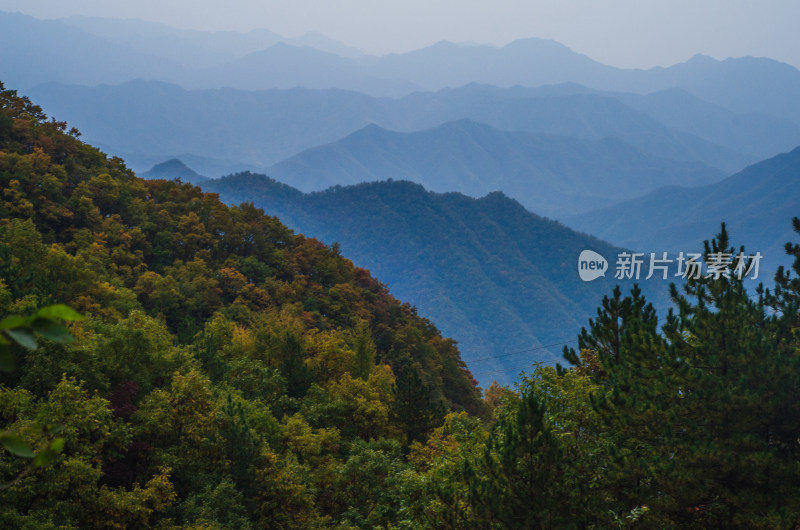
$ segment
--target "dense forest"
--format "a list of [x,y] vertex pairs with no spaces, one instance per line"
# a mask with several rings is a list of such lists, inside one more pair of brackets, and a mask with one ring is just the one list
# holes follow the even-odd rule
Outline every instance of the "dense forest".
[[[535,214],[499,191],[477,199],[456,192],[437,194],[409,181],[368,182],[351,186],[336,186],[324,191],[304,194],[267,176],[245,172],[198,183],[203,190],[218,193],[222,201],[232,205],[248,201],[279,217],[287,226],[328,243],[338,242],[344,254],[370,271],[388,285],[395,296],[414,305],[421,314],[433,320],[444,334],[456,339],[462,356],[477,380],[486,388],[495,378],[501,383],[512,383],[521,368],[534,360],[552,364],[561,360],[561,343],[572,340],[594,311],[595,304],[619,282],[624,290],[633,287],[634,279],[617,280],[612,273],[589,283],[581,280],[573,268],[582,250],[589,248],[611,258],[624,250]],[[661,282],[642,282],[643,293],[664,313],[671,303]]]
[[[7,528],[725,528],[792,528],[800,522],[800,244],[786,245],[795,262],[792,272],[780,271],[773,285],[753,295],[731,274],[693,280],[671,293],[678,309],[661,323],[637,287],[626,297],[617,288],[605,298],[579,339],[579,348],[564,351],[570,368],[535,366],[515,389],[491,385],[482,396],[453,342],[332,247],[295,233],[248,203],[234,208],[190,185],[172,181],[139,179],[123,163],[78,140],[78,132],[46,117],[39,107],[0,85],[0,319],[6,352],[0,377],[0,526]],[[707,254],[733,251],[724,228],[705,248]],[[72,340],[49,324],[62,319]]]

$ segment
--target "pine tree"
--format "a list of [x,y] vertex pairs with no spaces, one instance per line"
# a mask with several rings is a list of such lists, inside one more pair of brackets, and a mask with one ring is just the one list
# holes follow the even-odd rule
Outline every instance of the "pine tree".
[[533,390],[527,389],[511,413],[500,418],[491,435],[482,460],[474,464],[467,464],[464,473],[469,485],[469,497],[472,510],[471,526],[483,528],[577,528],[585,526],[584,510],[578,505],[583,501],[567,487],[564,478],[568,463],[558,438],[547,424],[545,408]]
[[670,463],[660,460],[659,448],[663,442],[664,431],[670,424],[669,413],[678,389],[674,380],[674,363],[669,358],[665,340],[657,332],[658,321],[655,310],[642,296],[639,287],[635,285],[629,296],[623,298],[619,286],[615,288],[611,297],[605,297],[595,319],[590,320],[588,329],[583,329],[578,339],[580,353],[565,347],[565,358],[582,371],[590,375],[603,390],[592,395],[592,404],[599,413],[606,431],[616,442],[610,461],[611,465],[605,470],[603,479],[610,491],[609,510],[617,513],[652,504],[654,494],[653,471]]
[[[744,282],[736,277],[732,262],[727,275],[688,280],[682,296],[673,285],[672,295],[678,306],[678,315],[670,315],[663,332],[670,342],[671,357],[680,363],[680,387],[670,445],[677,462],[671,481],[673,519],[700,526],[751,527],[755,525],[788,526],[797,521],[800,499],[795,492],[800,483],[797,467],[797,437],[800,432],[800,361],[796,346],[778,339],[774,320],[767,315],[762,298],[754,300],[748,295]],[[724,223],[718,237],[705,244],[706,264],[723,255],[734,255]]]
[[[610,430],[621,436],[612,472],[619,500],[650,507],[645,520],[652,528],[673,525],[702,528],[787,527],[797,522],[800,509],[797,438],[800,433],[800,365],[796,340],[781,339],[779,330],[789,327],[781,318],[768,317],[762,297],[752,301],[742,280],[735,276],[733,261],[724,275],[687,280],[682,293],[673,285],[670,291],[679,311],[670,313],[660,335],[656,330],[654,314],[634,296],[620,302],[617,292],[580,339],[581,355],[568,351],[567,358],[590,372],[609,389],[608,395],[596,395],[595,405]],[[721,255],[734,255],[724,224],[718,236],[705,244],[706,263]]]

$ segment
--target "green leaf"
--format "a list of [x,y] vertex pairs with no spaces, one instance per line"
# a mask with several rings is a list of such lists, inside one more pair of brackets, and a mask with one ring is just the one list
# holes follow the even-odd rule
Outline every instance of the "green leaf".
[[35,350],[38,346],[34,337],[30,330],[22,328],[17,328],[15,329],[6,329],[5,331],[7,335],[20,345],[30,350]]
[[57,322],[48,318],[36,317],[31,325],[31,329],[37,333],[50,340],[61,343],[71,342],[74,340],[64,326]]
[[65,442],[65,438],[55,438],[46,449],[36,454],[34,461],[34,466],[42,466],[52,462],[63,449]]
[[55,438],[51,443],[49,447],[49,450],[54,452],[55,453],[60,453],[63,449],[65,443],[65,439],[60,437],[59,438]]
[[0,329],[9,329],[23,327],[27,326],[29,319],[24,317],[11,315],[5,318],[0,322]]
[[48,450],[43,450],[36,454],[33,463],[33,465],[37,467],[45,465],[51,462],[55,458],[55,454],[54,454]]
[[67,321],[78,321],[85,320],[85,317],[73,309],[63,304],[56,304],[39,309],[34,316],[36,317],[51,318],[55,318]]
[[29,458],[33,458],[35,455],[30,446],[17,436],[8,434],[0,435],[0,443],[7,450],[13,454],[22,457]]

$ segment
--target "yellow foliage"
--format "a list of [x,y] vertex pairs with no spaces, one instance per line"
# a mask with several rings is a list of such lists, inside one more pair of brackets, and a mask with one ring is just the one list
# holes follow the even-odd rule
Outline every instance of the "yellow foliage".
[[306,337],[306,350],[309,356],[307,363],[314,373],[317,380],[323,383],[339,379],[353,368],[355,355],[346,342],[342,333],[337,330],[320,331],[314,330]]

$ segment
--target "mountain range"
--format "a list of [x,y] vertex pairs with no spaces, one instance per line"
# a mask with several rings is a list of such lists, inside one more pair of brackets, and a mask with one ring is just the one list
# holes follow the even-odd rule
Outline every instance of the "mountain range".
[[[398,294],[459,339],[467,358],[487,356],[490,369],[510,371],[515,357],[495,356],[537,347],[535,358],[552,361],[559,353],[545,345],[571,337],[614,282],[605,278],[584,285],[574,272],[577,253],[588,247],[612,257],[621,247],[649,251],[692,251],[717,231],[719,221],[728,220],[734,239],[779,261],[797,203],[795,152],[773,158],[800,145],[800,70],[765,58],[712,59],[703,55],[667,68],[623,69],[603,64],[551,40],[523,39],[501,47],[443,42],[406,53],[370,56],[319,35],[287,38],[262,29],[248,33],[187,31],[145,22],[79,18],[44,21],[18,14],[0,13],[0,79],[35,99],[48,114],[79,128],[86,140],[125,160],[145,177],[194,181],[231,203],[253,201],[300,231],[340,245],[357,264],[368,266]],[[613,243],[616,247],[539,216],[547,215]],[[244,170],[263,171],[295,188]],[[491,370],[473,369],[485,382]]]
[[[251,202],[278,217],[291,228],[316,237],[329,244],[335,243],[356,265],[369,268],[398,297],[414,305],[422,316],[432,319],[445,334],[457,340],[463,357],[477,379],[484,385],[495,379],[510,383],[521,367],[534,361],[557,362],[564,342],[571,341],[582,326],[586,326],[592,310],[617,282],[611,274],[586,284],[578,276],[578,255],[587,248],[610,258],[617,255],[620,249],[527,211],[523,206],[498,191],[476,199],[457,193],[436,193],[425,190],[421,185],[404,181],[378,182],[333,188],[308,195],[263,175],[243,173],[200,183],[205,191],[215,192],[227,203]],[[643,283],[649,298],[662,310],[668,305],[667,283],[654,280]],[[623,288],[631,288],[632,282],[622,281]]]
[[477,198],[498,189],[520,202],[529,210],[552,217],[561,217],[570,213],[583,212],[626,199],[630,199],[667,184],[698,185],[718,181],[725,174],[702,163],[678,162],[644,153],[611,136],[597,141],[550,135],[502,131],[468,120],[459,120],[432,129],[411,133],[398,133],[370,125],[337,142],[305,151],[272,167],[269,175],[304,191],[316,191],[335,185],[347,185],[393,178],[411,180],[437,192],[458,191]]
[[[684,93],[661,97],[657,94],[637,98],[629,94],[596,93],[573,84],[533,89],[502,89],[479,85],[411,95],[401,99],[376,98],[348,91],[295,89],[287,90],[245,91],[230,89],[190,91],[165,83],[136,81],[120,85],[91,87],[46,84],[26,91],[50,114],[76,124],[88,140],[125,159],[139,172],[148,169],[154,164],[177,156],[206,175],[215,176],[250,168],[264,170],[304,150],[334,142],[370,124],[403,133],[433,128],[451,121],[470,119],[501,130],[551,134],[591,140],[615,137],[646,153],[681,162],[700,162],[730,174],[754,162],[800,144],[800,126],[759,114],[740,115],[704,102]],[[676,127],[662,123],[655,115],[679,116],[681,108],[702,109],[708,118],[698,125],[685,118]],[[632,99],[639,109],[622,101]]]
[[600,238],[628,248],[650,251],[686,252],[692,249],[700,236],[712,233],[722,221],[726,222],[733,242],[738,246],[744,245],[749,253],[760,252],[764,257],[762,264],[766,277],[780,265],[788,265],[790,262],[784,251],[785,243],[794,240],[791,222],[792,217],[797,216],[800,205],[800,147],[791,151],[753,165],[715,184],[697,187],[665,187],[642,197],[593,212],[566,218],[564,222],[575,229],[588,231]]
[[[345,88],[375,95],[399,97],[417,91],[456,87],[475,82],[503,87],[532,86],[573,82],[597,89],[645,94],[678,87],[693,95],[738,113],[759,112],[800,124],[800,106],[795,95],[800,92],[800,72],[792,66],[765,58],[745,57],[720,61],[702,55],[667,68],[623,69],[599,63],[556,42],[535,38],[516,40],[502,47],[441,42],[419,50],[377,57],[368,56],[317,35],[288,40],[264,29],[246,34],[192,32],[140,21],[84,19],[40,20],[16,13],[0,13],[0,33],[4,40],[0,52],[0,76],[8,85],[26,89],[47,82],[84,84],[119,83],[139,78],[172,82],[187,88],[212,88],[231,87],[257,89],[304,86],[310,88]],[[77,56],[82,58],[77,63],[65,59]]]

